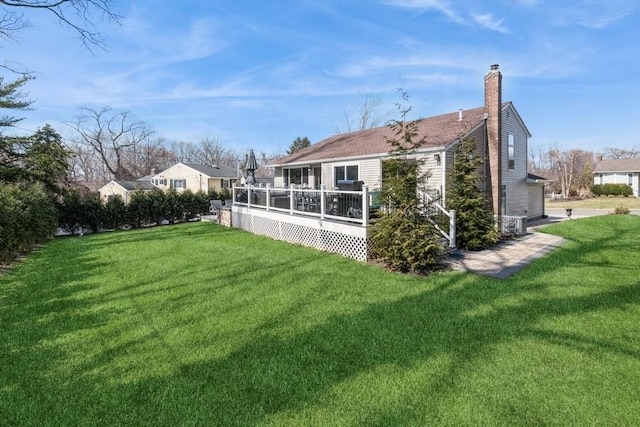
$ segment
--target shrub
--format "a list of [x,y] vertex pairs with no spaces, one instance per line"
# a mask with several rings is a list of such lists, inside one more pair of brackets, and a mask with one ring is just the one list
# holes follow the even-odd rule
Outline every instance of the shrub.
[[63,195],[60,202],[58,204],[59,220],[58,225],[67,232],[73,235],[82,228],[85,216],[85,206],[79,192],[74,190],[70,190]]
[[592,186],[591,190],[594,195],[599,196],[622,196],[627,197],[633,194],[632,187],[626,184],[612,184],[597,184]]
[[630,212],[629,208],[623,207],[616,207],[614,211],[614,214],[619,215],[625,215],[630,213]]
[[36,245],[43,242],[52,236],[55,230],[57,222],[57,213],[53,197],[42,184],[24,183],[0,185],[0,243],[0,262],[9,262],[16,258],[20,253],[30,250]]
[[401,272],[425,273],[431,270],[442,261],[444,250],[438,239],[439,235],[435,227],[419,216],[412,217],[399,215],[386,215],[373,225],[371,238],[374,249],[374,255],[383,261],[389,269]]

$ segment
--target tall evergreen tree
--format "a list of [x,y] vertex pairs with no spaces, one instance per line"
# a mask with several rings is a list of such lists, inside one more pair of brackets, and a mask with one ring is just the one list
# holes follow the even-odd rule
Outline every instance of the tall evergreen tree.
[[[427,175],[420,172],[421,162],[411,156],[424,142],[424,138],[418,138],[418,122],[406,120],[411,108],[399,103],[397,107],[400,114],[400,120],[394,120],[389,124],[395,136],[387,141],[391,147],[392,157],[383,163],[383,181],[379,200],[385,207],[385,213],[372,227],[371,240],[374,252],[390,269],[405,272],[425,273],[433,269],[442,261],[443,249],[438,240],[439,235],[437,229],[422,215],[420,200],[416,189],[427,180]],[[408,100],[408,96],[403,90],[402,95],[404,101]]]
[[[28,81],[33,79],[33,76],[25,75],[13,81],[5,83],[4,77],[0,77],[0,109],[19,110],[24,110],[29,108],[33,101],[27,99],[27,95],[21,91],[22,88]],[[0,119],[0,128],[5,127],[10,127],[23,119],[11,116],[2,116]]]
[[480,188],[481,180],[479,169],[482,165],[482,159],[476,155],[474,141],[466,138],[456,147],[454,163],[449,176],[446,203],[448,209],[456,210],[456,241],[458,247],[471,250],[482,250],[498,242],[499,236],[485,192]]
[[304,137],[297,137],[291,144],[288,150],[287,149],[287,154],[291,154],[298,151],[310,146],[311,144],[310,140],[306,136]]

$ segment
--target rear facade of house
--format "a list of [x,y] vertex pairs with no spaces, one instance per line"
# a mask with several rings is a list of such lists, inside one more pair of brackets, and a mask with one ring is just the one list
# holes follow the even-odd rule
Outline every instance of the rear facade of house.
[[[527,161],[528,141],[531,135],[512,102],[502,102],[502,76],[496,64],[485,77],[485,106],[422,119],[417,122],[418,130],[417,139],[424,138],[424,144],[415,152],[414,157],[423,161],[423,172],[428,172],[428,177],[425,192],[446,204],[448,174],[453,164],[455,150],[462,140],[471,139],[475,142],[477,155],[484,160],[481,170],[482,186],[488,197],[495,215],[523,216],[529,218],[536,218],[544,215],[544,179],[532,179],[527,173]],[[316,188],[335,188],[341,180],[360,181],[372,191],[382,188],[383,162],[390,157],[388,140],[394,138],[393,131],[387,126],[331,136],[330,137],[280,160],[272,165],[275,169],[274,187],[298,186]]]

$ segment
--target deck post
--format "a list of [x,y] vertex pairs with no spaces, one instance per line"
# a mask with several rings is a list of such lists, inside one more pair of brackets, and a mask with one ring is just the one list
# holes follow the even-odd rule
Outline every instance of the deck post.
[[368,186],[363,186],[362,191],[362,223],[365,227],[368,225],[369,219],[369,191]]
[[454,210],[450,210],[449,213],[449,247],[451,248],[455,248],[456,246],[456,211]]
[[325,193],[326,187],[323,183],[320,187],[320,197],[321,195],[320,204],[320,216],[321,220],[325,218],[326,208],[326,195]]
[[293,214],[294,212],[295,201],[294,194],[294,190],[292,184],[288,185],[290,186],[290,214]]
[[266,197],[266,201],[265,206],[266,204],[266,210],[269,210],[270,208],[270,185],[268,182],[266,185],[266,193],[265,191]]

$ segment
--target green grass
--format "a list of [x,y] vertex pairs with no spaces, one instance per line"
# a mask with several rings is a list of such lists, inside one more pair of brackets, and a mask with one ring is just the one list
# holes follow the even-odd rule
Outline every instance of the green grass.
[[456,272],[438,273],[426,278],[389,273],[380,268],[207,223],[200,223],[55,240],[0,278],[0,425],[319,425],[639,425],[640,417],[640,217],[611,215],[563,222],[545,229],[568,238],[568,243],[505,281]]
[[634,197],[603,197],[590,198],[579,200],[547,200],[545,203],[548,208],[563,208],[586,209],[609,209],[613,211],[616,207],[622,207],[630,209],[640,209],[640,198]]

